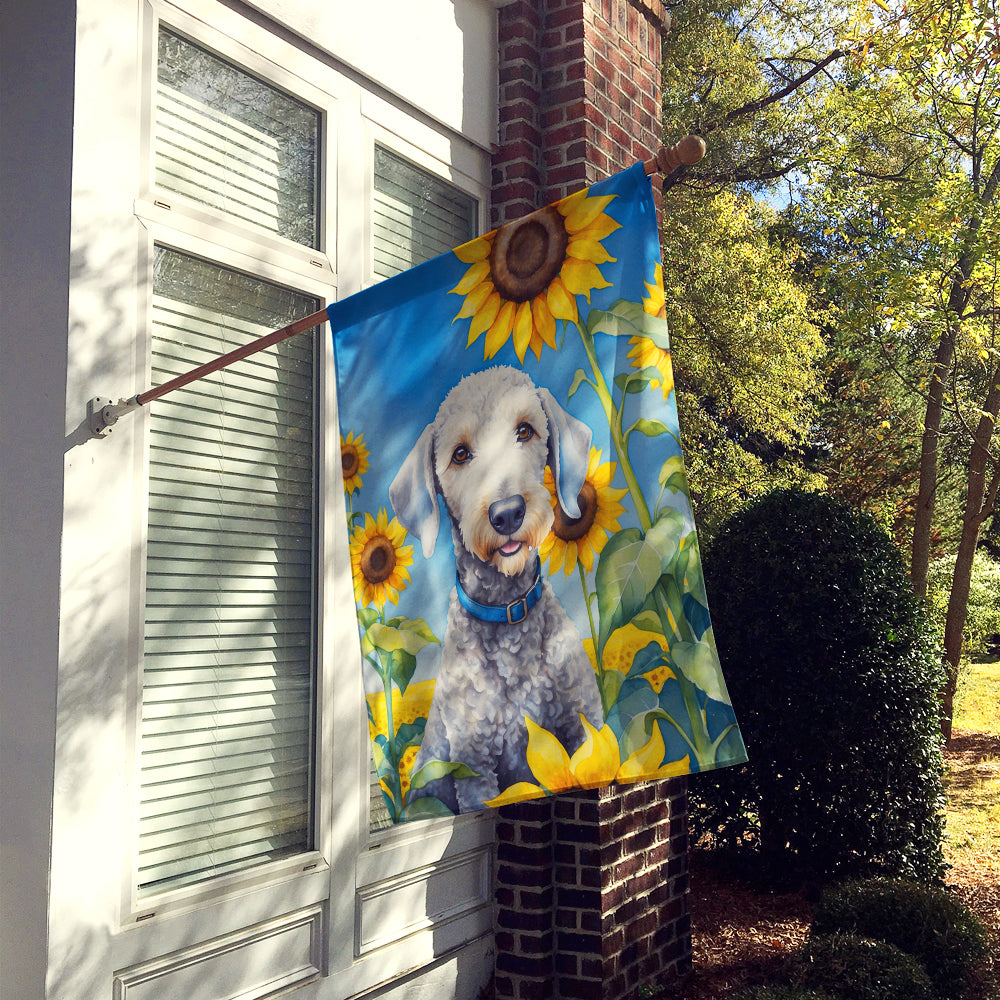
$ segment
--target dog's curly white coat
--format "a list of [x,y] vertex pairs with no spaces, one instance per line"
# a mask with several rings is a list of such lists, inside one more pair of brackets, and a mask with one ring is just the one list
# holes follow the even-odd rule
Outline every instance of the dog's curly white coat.
[[[516,601],[529,591],[535,578],[538,548],[553,523],[553,510],[543,478],[546,464],[551,467],[557,487],[557,500],[570,519],[581,515],[576,501],[585,480],[591,437],[590,428],[566,412],[547,389],[537,387],[525,373],[505,365],[464,377],[445,397],[433,422],[426,427],[390,487],[390,499],[400,523],[419,538],[425,557],[432,556],[440,525],[438,495],[442,496],[451,523],[459,582],[467,594],[478,603],[500,606]],[[439,779],[413,795],[433,795],[461,812],[476,810],[515,782],[535,780],[526,762],[527,718],[551,731],[571,754],[586,738],[580,714],[599,729],[604,717],[594,671],[577,629],[545,581],[539,602],[516,624],[488,622],[470,615],[452,590],[438,678],[422,744],[413,769],[430,760],[461,761],[478,774],[477,778]]]

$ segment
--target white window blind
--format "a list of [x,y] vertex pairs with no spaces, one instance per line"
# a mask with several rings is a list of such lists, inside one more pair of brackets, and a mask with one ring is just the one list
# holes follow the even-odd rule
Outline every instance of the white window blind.
[[[460,189],[421,169],[383,147],[376,145],[374,162],[373,237],[374,273],[381,279],[387,278],[450,250],[476,236],[477,201]],[[370,765],[370,827],[376,831],[392,824],[372,761]]]
[[373,226],[374,273],[380,278],[387,278],[450,250],[475,237],[477,201],[468,194],[380,146],[375,147]]
[[[142,677],[141,792],[138,862],[140,895],[184,885],[312,848],[315,507],[314,443],[316,420],[314,335],[307,332],[172,393],[150,405],[150,461],[144,652]],[[157,384],[319,308],[315,298],[159,246],[155,251],[151,383]]]
[[317,212],[320,114],[310,107],[239,68],[198,47],[168,29],[160,27],[155,117],[155,183],[160,190],[173,192],[226,213],[236,219],[310,247],[318,246]]

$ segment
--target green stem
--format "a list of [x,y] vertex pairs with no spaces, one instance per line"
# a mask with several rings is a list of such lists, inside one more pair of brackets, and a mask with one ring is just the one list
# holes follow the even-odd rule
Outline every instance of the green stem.
[[708,733],[706,718],[699,704],[698,690],[694,684],[681,673],[676,674],[692,730],[693,746],[700,770],[712,769],[715,765],[718,744],[711,740]]
[[584,596],[594,651],[598,685],[601,697],[604,716],[606,718],[611,706],[607,702],[607,698],[605,690],[603,665],[598,656],[599,647],[598,634],[592,611],[590,596],[588,592],[585,572],[582,564],[578,557],[577,565]]
[[[392,769],[390,778],[394,813],[393,820],[397,820],[402,809],[402,793],[399,772],[399,762],[396,745],[396,731],[394,721],[391,672],[391,666],[382,662],[382,651],[378,650],[378,672],[382,680],[383,686],[386,710],[386,722],[389,757]],[[380,611],[379,620],[384,625],[384,613]]]
[[652,525],[652,520],[644,497],[629,460],[626,444],[622,431],[622,413],[624,409],[624,399],[622,405],[622,412],[616,409],[612,395],[604,378],[597,359],[593,336],[578,324],[577,329],[595,379],[593,385],[606,415],[613,442],[625,481],[634,504],[641,529],[646,533]]

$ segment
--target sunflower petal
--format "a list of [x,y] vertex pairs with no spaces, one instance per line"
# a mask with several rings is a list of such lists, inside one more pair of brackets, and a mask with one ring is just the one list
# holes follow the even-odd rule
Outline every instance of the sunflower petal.
[[574,754],[570,761],[570,769],[580,787],[592,787],[607,784],[614,780],[620,764],[619,748],[616,736],[610,726],[604,725],[600,731],[596,730],[581,713],[580,717],[587,735],[583,744]]
[[532,301],[532,315],[534,326],[540,335],[545,344],[554,349],[556,345],[555,335],[556,329],[555,320],[544,295],[539,295]]
[[658,770],[665,754],[665,747],[662,735],[658,724],[654,724],[652,733],[649,740],[623,762],[617,774],[617,781],[625,783],[633,782],[650,776]]
[[492,233],[488,236],[480,237],[466,243],[454,249],[454,254],[462,263],[469,264],[482,261],[488,258],[492,248]]
[[586,226],[574,233],[574,237],[595,240],[602,240],[612,233],[621,228],[621,224],[616,221],[612,218],[606,215],[600,215]]
[[575,298],[567,288],[560,276],[556,276],[550,283],[546,293],[546,304],[552,316],[557,319],[567,320],[574,323],[578,323],[578,313]]
[[530,718],[524,717],[528,732],[528,744],[526,752],[526,760],[532,773],[544,788],[551,790],[571,788],[573,783],[570,768],[570,758],[558,739],[550,732],[534,723]]
[[488,800],[484,800],[484,805],[491,807],[497,807],[514,803],[542,797],[546,794],[544,789],[528,782],[518,782],[505,789],[500,795]]
[[615,260],[598,240],[590,238],[578,238],[570,238],[566,252],[568,257],[580,260],[588,261],[595,264],[600,264]]
[[499,294],[493,291],[473,318],[469,332],[467,346],[471,345],[478,337],[492,325],[503,303],[502,299]]
[[533,328],[532,317],[532,311],[530,303],[526,301],[518,304],[513,324],[513,342],[519,361],[523,364],[526,349],[531,345]]
[[494,289],[490,282],[482,282],[470,291],[464,300],[460,310],[454,318],[456,320],[468,318],[474,315],[488,298]]
[[516,309],[516,304],[511,301],[503,301],[500,309],[486,334],[484,349],[484,357],[488,359],[493,357],[503,346],[510,336]]
[[591,290],[610,287],[611,283],[605,280],[597,266],[588,262],[570,258],[565,261],[559,275],[569,291],[575,294],[584,294],[589,304]]
[[595,197],[587,197],[587,189],[560,202],[557,207],[564,216],[567,231],[571,234],[575,234],[594,222],[613,199],[614,195]]
[[488,278],[490,271],[489,260],[472,263],[465,274],[454,288],[450,290],[450,294],[455,294],[466,295],[478,284]]

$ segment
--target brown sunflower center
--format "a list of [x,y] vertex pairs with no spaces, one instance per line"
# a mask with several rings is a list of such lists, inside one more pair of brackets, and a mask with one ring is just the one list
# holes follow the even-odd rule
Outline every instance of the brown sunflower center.
[[555,510],[555,518],[552,529],[556,537],[566,542],[577,541],[587,535],[595,520],[598,508],[596,488],[586,480],[577,500],[581,515],[577,518],[569,518],[557,503]]
[[360,457],[356,448],[351,445],[344,445],[341,452],[343,475],[345,479],[349,479],[354,476],[358,472],[360,465]]
[[366,581],[370,584],[378,584],[387,580],[392,574],[396,564],[396,555],[395,550],[390,540],[383,535],[376,535],[367,541],[361,555],[360,562],[360,569]]
[[490,256],[491,275],[495,288],[503,298],[517,302],[527,301],[540,294],[559,273],[565,260],[569,237],[563,217],[555,207],[550,206],[500,228],[494,240]]

